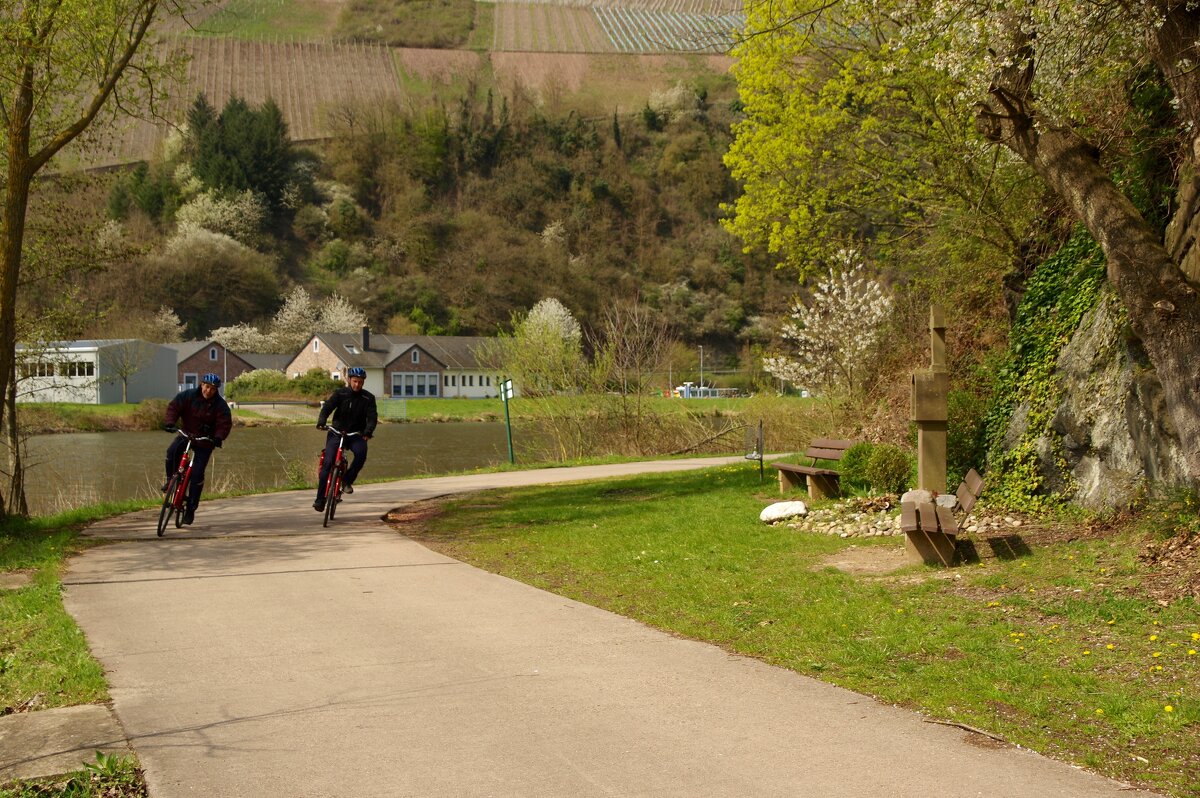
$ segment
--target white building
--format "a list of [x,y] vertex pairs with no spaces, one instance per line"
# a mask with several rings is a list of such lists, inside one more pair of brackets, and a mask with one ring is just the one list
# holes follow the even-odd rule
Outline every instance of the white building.
[[136,339],[49,342],[35,345],[17,344],[16,351],[18,384],[17,402],[63,402],[93,404],[136,403],[146,399],[171,399],[177,391],[177,355],[172,348]]

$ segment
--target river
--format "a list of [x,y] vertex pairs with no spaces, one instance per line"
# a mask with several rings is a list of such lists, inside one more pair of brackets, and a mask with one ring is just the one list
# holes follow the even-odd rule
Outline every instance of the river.
[[[31,514],[43,515],[100,502],[157,496],[163,479],[165,452],[172,438],[163,432],[103,432],[34,436],[28,443],[26,489]],[[380,424],[371,443],[363,480],[467,470],[506,462],[508,457],[504,424],[488,422]],[[208,468],[206,492],[263,489],[291,484],[290,476],[301,475],[307,483],[315,483],[316,459],[326,435],[306,425],[281,427],[235,427],[225,446],[215,453]]]

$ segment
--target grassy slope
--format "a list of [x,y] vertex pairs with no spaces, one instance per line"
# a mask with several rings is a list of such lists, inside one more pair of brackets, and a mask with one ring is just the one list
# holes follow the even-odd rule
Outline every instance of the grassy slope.
[[[1106,773],[1186,796],[1200,781],[1200,704],[1194,692],[1200,672],[1200,626],[1194,601],[1161,606],[1138,589],[1146,570],[1136,557],[1139,540],[1129,535],[1035,546],[1027,556],[934,572],[917,566],[887,578],[857,577],[821,566],[822,557],[851,545],[849,541],[761,525],[756,517],[764,502],[777,498],[770,484],[758,484],[756,469],[735,466],[700,474],[642,477],[615,482],[495,493],[486,499],[458,500],[419,537],[446,554],[545,589],[893,702],[998,734],[1008,740]],[[899,546],[896,537],[856,545]]]

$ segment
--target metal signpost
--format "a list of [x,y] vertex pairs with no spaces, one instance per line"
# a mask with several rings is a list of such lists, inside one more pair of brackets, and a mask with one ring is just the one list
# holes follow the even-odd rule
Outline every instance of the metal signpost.
[[515,464],[512,441],[512,436],[509,409],[509,402],[513,395],[513,387],[511,379],[506,379],[500,383],[500,393],[504,404],[508,451],[510,464]]

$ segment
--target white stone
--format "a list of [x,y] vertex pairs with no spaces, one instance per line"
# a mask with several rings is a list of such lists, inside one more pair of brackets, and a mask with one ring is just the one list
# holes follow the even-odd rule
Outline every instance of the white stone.
[[951,494],[941,494],[936,497],[935,501],[937,505],[953,510],[957,507],[958,503],[956,495]]
[[807,514],[807,505],[801,501],[789,501],[787,502],[777,502],[768,506],[762,510],[759,517],[761,522],[770,523]]
[[901,502],[914,502],[918,503],[929,502],[933,501],[932,492],[922,489],[914,489],[906,492],[901,496]]

